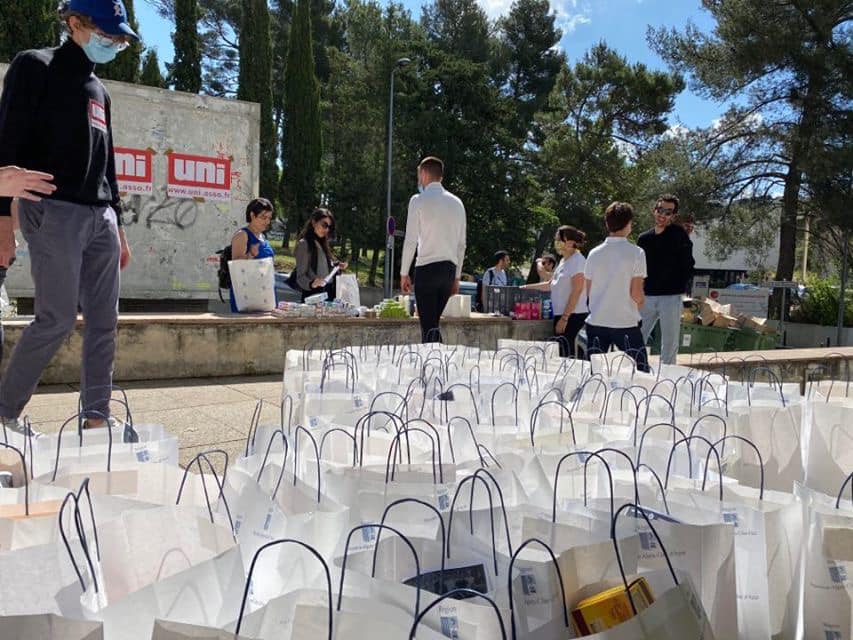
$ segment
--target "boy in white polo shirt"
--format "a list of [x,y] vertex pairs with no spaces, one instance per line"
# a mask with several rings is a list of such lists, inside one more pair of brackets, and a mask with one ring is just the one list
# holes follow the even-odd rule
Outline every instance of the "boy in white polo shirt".
[[626,240],[632,231],[633,209],[629,203],[614,202],[609,205],[604,214],[605,222],[609,235],[605,242],[591,251],[587,259],[584,272],[588,297],[589,315],[586,320],[588,352],[608,352],[612,344],[634,357],[640,370],[648,371],[647,357],[640,327],[640,311],[644,302],[643,282],[647,274],[645,254],[642,249]]

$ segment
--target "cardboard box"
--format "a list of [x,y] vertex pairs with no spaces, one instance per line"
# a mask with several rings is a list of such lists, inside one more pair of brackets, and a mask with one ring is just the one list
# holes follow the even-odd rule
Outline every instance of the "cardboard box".
[[730,328],[734,329],[739,328],[741,324],[740,320],[736,317],[730,315],[724,314],[716,316],[712,326],[719,328]]
[[718,315],[722,313],[721,305],[709,299],[701,299],[699,306],[699,317],[700,321],[703,326],[711,326]]
[[741,320],[743,328],[769,335],[773,335],[777,333],[775,329],[767,325],[767,319],[753,316],[747,316],[743,315],[738,317]]
[[[578,603],[571,613],[573,623],[576,634],[581,637],[589,635],[615,627],[634,616],[627,590],[620,585],[585,599]],[[653,595],[646,579],[641,577],[628,584],[634,604],[638,613],[649,607],[654,601]]]

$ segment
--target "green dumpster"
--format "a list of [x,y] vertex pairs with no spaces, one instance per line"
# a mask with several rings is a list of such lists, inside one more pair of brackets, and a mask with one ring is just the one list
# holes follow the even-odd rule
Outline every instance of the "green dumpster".
[[[690,323],[682,323],[679,341],[679,353],[702,353],[727,351],[732,349],[732,336],[735,332],[730,329],[713,327]],[[660,327],[657,323],[650,337],[648,345],[651,354],[656,355],[660,354],[661,338]]]
[[777,341],[776,335],[760,333],[749,329],[742,329],[734,332],[734,338],[733,349],[736,351],[751,351],[770,350],[775,349]]
[[695,324],[682,324],[679,353],[696,353],[719,352],[730,350],[733,331],[729,329]]

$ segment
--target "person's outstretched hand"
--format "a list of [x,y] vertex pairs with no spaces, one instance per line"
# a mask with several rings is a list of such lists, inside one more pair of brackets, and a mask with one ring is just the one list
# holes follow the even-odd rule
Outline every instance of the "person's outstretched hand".
[[56,190],[56,186],[51,183],[53,175],[41,172],[32,171],[15,166],[0,167],[0,197],[16,197],[28,200],[39,201],[41,195],[50,195]]

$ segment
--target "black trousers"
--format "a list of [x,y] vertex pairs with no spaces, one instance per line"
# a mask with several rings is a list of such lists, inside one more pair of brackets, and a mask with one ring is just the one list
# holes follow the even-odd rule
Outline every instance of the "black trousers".
[[610,350],[611,346],[615,346],[635,359],[639,371],[649,372],[647,354],[640,327],[620,328],[603,327],[586,324],[587,342],[587,353],[606,353]]
[[449,261],[444,261],[416,267],[414,278],[414,287],[423,343],[440,342],[439,320],[451,295],[451,291],[456,277],[456,265]]
[[569,316],[564,333],[558,333],[556,328],[561,316],[554,317],[554,334],[558,341],[561,357],[569,357],[576,358],[575,345],[575,341],[578,333],[583,326],[589,313],[574,313]]

